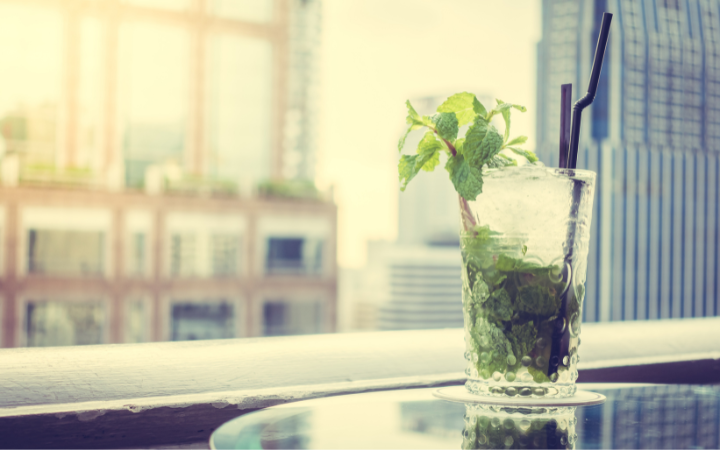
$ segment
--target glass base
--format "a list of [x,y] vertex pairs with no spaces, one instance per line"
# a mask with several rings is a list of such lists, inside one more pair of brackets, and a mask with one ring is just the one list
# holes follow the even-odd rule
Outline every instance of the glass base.
[[499,382],[473,378],[469,378],[465,384],[466,389],[472,394],[481,396],[504,397],[552,398],[561,398],[570,397],[574,395],[577,389],[574,382],[566,383],[535,383],[513,382]]

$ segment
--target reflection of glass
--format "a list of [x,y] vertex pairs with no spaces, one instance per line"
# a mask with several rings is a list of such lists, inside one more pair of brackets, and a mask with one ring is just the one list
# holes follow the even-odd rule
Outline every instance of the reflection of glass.
[[52,301],[30,301],[27,305],[26,311],[27,335],[27,345],[31,347],[36,346],[55,346],[99,344],[103,343],[103,331],[105,319],[105,311],[102,304],[98,302]]
[[484,178],[483,192],[473,203],[461,199],[461,243],[463,262],[463,301],[468,379],[466,386],[473,393],[483,395],[538,397],[564,397],[573,395],[576,389],[578,350],[595,176],[593,172],[577,170],[571,175],[558,170],[530,165],[526,167],[489,171]]
[[246,188],[270,176],[271,158],[270,140],[271,100],[271,49],[270,42],[227,35],[212,35],[208,41],[207,102],[207,142],[209,153],[207,166],[209,175],[237,182]]
[[0,97],[0,153],[17,152],[24,155],[29,163],[49,165],[54,164],[58,145],[57,132],[59,121],[60,92],[63,50],[63,22],[59,12],[37,6],[21,5],[17,2],[13,4],[4,3],[0,5],[0,82],[3,91]]
[[229,19],[244,20],[254,22],[269,22],[272,18],[273,0],[210,0],[209,5],[209,11],[217,16]]
[[313,334],[322,332],[322,306],[319,302],[307,301],[281,301],[273,300],[264,302],[263,320],[265,336]]
[[218,302],[175,302],[172,306],[172,322],[171,326],[172,332],[171,341],[188,340],[235,338],[234,325],[234,309],[232,304],[222,301]]
[[541,449],[574,449],[577,438],[575,431],[575,426],[577,422],[575,415],[575,407],[557,407],[535,408],[502,407],[496,405],[466,404],[465,425],[462,449],[491,449],[514,448]]
[[185,30],[171,26],[133,22],[122,24],[120,31],[120,93],[123,149],[126,173],[126,185],[131,186],[141,186],[144,182],[145,168],[154,163],[172,161],[182,163],[184,159],[188,105],[189,47],[188,34]]

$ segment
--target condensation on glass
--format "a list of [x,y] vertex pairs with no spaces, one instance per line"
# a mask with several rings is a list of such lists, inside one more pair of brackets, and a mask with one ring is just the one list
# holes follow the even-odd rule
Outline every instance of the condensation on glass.
[[465,326],[467,389],[474,394],[516,397],[564,397],[573,395],[576,389],[578,355],[594,194],[595,173],[590,171],[551,169],[539,163],[503,169],[487,170],[484,175],[483,191],[474,202],[460,198],[462,271],[463,285],[462,295]]

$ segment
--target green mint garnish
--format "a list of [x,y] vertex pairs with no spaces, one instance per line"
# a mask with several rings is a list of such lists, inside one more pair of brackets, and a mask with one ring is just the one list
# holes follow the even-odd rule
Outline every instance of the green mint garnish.
[[[524,107],[498,100],[495,108],[489,111],[480,102],[474,94],[463,92],[450,97],[437,108],[437,114],[430,116],[420,116],[408,100],[406,103],[408,114],[405,120],[409,127],[399,141],[398,148],[401,152],[410,132],[427,128],[426,136],[420,141],[415,155],[402,155],[398,167],[401,190],[405,190],[409,182],[422,170],[433,171],[440,162],[440,154],[445,153],[448,159],[445,167],[456,190],[466,200],[474,201],[483,190],[482,172],[484,168],[500,168],[517,165],[517,161],[511,157],[499,153],[511,145],[515,146],[523,144],[528,138],[522,136],[509,140],[511,110],[526,111]],[[532,152],[514,147],[510,150],[531,162],[538,161]],[[496,114],[502,116],[505,124],[505,131],[501,134],[490,122]],[[460,128],[469,124],[465,136],[458,137]]]

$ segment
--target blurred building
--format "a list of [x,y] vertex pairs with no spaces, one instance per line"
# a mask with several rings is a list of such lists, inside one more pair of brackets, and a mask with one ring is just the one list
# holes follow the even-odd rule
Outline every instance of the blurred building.
[[543,37],[538,46],[538,154],[547,165],[558,165],[560,84],[573,83],[573,97],[578,100],[586,91],[603,11],[614,14],[597,96],[592,106],[584,110],[578,165],[598,172],[584,320],[597,321],[713,316],[718,314],[719,242],[720,110],[720,0],[593,0],[573,1],[543,0]]
[[335,330],[336,278],[336,208],[329,195],[316,191],[312,184],[317,144],[317,57],[320,28],[319,0],[41,0],[0,0],[0,172],[0,347],[39,346],[200,339],[328,332]]

